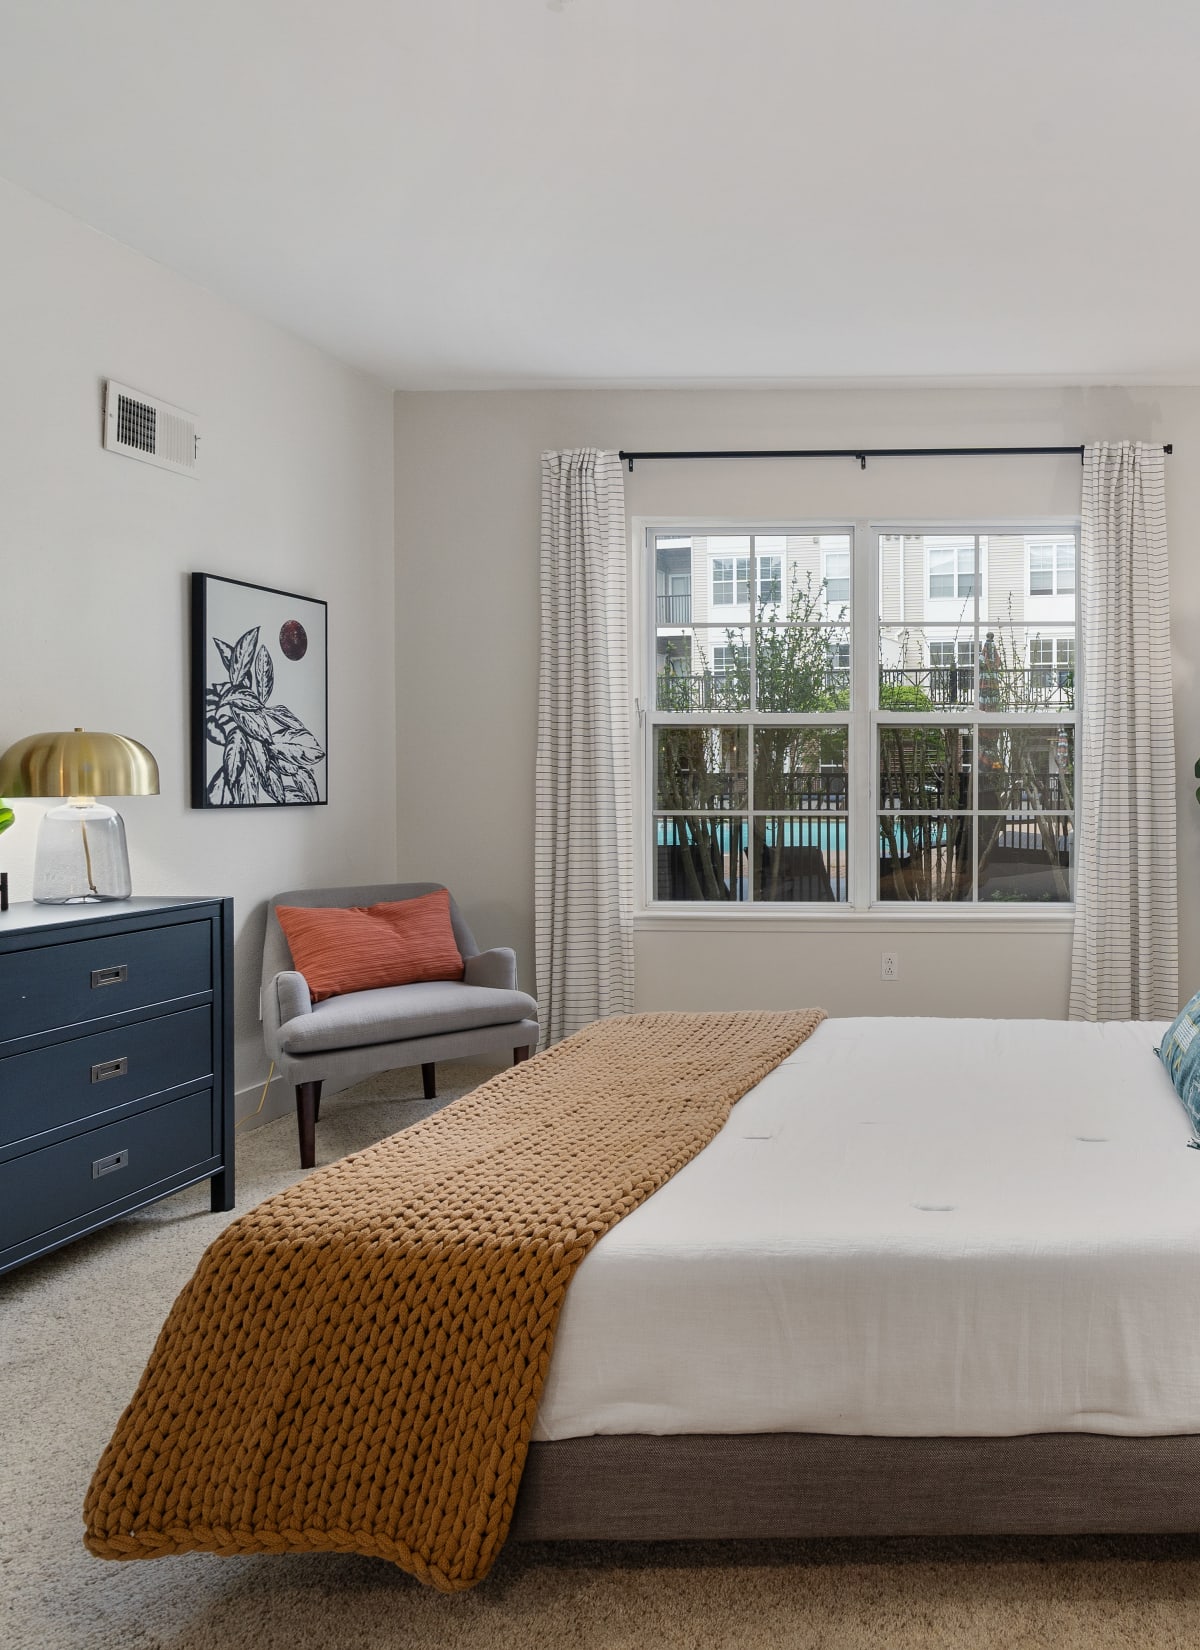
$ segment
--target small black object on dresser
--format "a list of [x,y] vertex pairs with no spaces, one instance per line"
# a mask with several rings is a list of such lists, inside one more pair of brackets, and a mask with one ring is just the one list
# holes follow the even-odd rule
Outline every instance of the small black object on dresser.
[[0,1273],[196,1181],[210,1177],[213,1211],[234,1207],[234,1116],[232,1004],[232,899],[132,899],[101,905],[14,904],[0,919]]

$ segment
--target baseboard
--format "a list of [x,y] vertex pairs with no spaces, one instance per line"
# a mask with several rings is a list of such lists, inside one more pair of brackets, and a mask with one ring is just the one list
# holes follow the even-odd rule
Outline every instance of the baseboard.
[[294,1091],[275,1074],[266,1085],[266,1094],[262,1082],[235,1092],[235,1117],[237,1130],[243,1134],[289,1114],[294,1106]]

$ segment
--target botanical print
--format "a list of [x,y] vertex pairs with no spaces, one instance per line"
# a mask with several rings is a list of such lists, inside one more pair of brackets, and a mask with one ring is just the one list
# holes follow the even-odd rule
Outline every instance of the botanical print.
[[[319,793],[313,770],[326,756],[318,740],[286,705],[270,703],[275,683],[275,671],[269,647],[259,643],[260,627],[254,626],[232,644],[215,637],[213,641],[227,672],[227,681],[210,684],[205,691],[205,739],[222,749],[222,760],[207,787],[208,801],[219,805],[230,802],[249,804],[268,798],[277,803],[319,801]],[[308,650],[305,628],[294,620],[282,626],[278,644],[289,659],[298,660]]]
[[324,804],[327,800],[327,610],[324,601],[216,575],[192,574],[192,805],[201,809]]

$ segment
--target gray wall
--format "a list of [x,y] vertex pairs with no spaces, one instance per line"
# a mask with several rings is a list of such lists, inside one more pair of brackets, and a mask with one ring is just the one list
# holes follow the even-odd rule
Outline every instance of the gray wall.
[[[237,1072],[240,1089],[251,1091],[267,1074],[257,1012],[263,914],[268,895],[287,887],[377,880],[391,876],[395,861],[394,558],[392,506],[392,392],[13,187],[0,182],[0,570],[0,748],[31,733],[78,725],[135,736],[150,748],[160,764],[162,795],[116,802],[126,821],[135,893],[234,895],[237,927]],[[325,598],[329,601],[330,804],[326,806],[195,813],[188,801],[188,573],[197,569]],[[102,449],[102,384],[108,376],[195,412],[202,436],[198,477],[178,476]],[[17,824],[0,839],[0,864],[9,869],[15,900],[29,899],[38,822],[48,803],[17,802]]]
[[[398,394],[395,398],[399,792],[398,851],[401,874],[444,879],[467,905],[481,944],[515,943],[524,984],[533,984],[532,836],[537,676],[539,452],[562,447],[663,448],[1028,445],[1128,438],[1176,442],[1168,467],[1180,824],[1182,984],[1185,995],[1200,985],[1200,898],[1192,871],[1200,851],[1200,815],[1190,774],[1200,746],[1200,708],[1195,701],[1200,565],[1193,549],[1200,523],[1200,392],[1190,389],[1043,388],[1016,390],[604,390]],[[639,918],[636,939],[637,1003],[644,1008],[821,1004],[832,1012],[1061,1016],[1067,1011],[1070,918],[1024,923],[1005,915],[959,920],[928,912],[828,918],[773,917],[769,925],[669,913]],[[1077,516],[1081,489],[1078,459],[1039,458],[873,462],[864,473],[850,461],[644,464],[625,477],[628,514],[757,517],[1019,518]],[[882,984],[878,958],[885,947],[900,955],[899,980]]]

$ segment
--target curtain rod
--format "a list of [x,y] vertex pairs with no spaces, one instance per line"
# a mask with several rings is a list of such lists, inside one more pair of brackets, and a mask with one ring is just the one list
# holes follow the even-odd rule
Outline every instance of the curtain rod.
[[[850,458],[858,460],[863,471],[869,458],[946,457],[967,457],[1009,455],[1077,455],[1082,465],[1085,449],[1082,445],[1036,446],[878,449],[861,448],[820,450],[736,450],[714,451],[620,451],[618,457],[627,462],[629,471],[633,471],[635,460],[751,459],[776,458],[808,459],[831,458]],[[1168,443],[1163,446],[1164,453],[1171,454],[1174,446]]]

